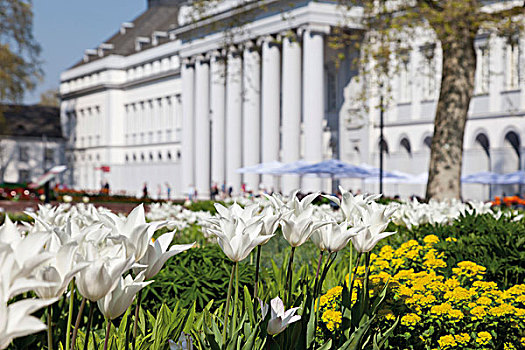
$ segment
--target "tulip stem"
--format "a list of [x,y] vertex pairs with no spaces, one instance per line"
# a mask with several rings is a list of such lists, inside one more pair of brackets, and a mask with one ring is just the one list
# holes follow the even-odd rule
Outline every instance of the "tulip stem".
[[[314,286],[314,294],[313,294],[315,302],[314,305],[315,318],[314,323],[314,330],[318,329],[317,328],[318,312],[320,308],[320,294],[318,291],[318,282],[319,274],[323,256],[324,251],[320,251],[316,274]],[[323,287],[319,287],[320,288],[319,289]]]
[[349,246],[350,251],[349,254],[349,261],[348,278],[348,282],[347,286],[351,285],[350,284],[351,277],[353,266],[353,246],[351,243]]
[[292,291],[292,282],[293,266],[293,262],[295,250],[295,247],[291,247],[291,252],[288,265],[288,269],[287,273],[286,280],[285,292],[287,292],[287,296],[286,301],[285,308],[289,307]]
[[71,342],[71,349],[74,350],[76,346],[76,339],[82,316],[82,314],[86,304],[86,299],[87,298],[83,297],[82,300],[78,313],[76,320]]
[[233,323],[232,321],[233,328],[233,332],[235,332],[237,320],[238,301],[239,297],[239,264],[237,260],[235,263],[235,293],[233,309]]
[[90,339],[91,326],[93,317],[95,306],[94,302],[90,301],[89,310],[87,327],[85,335],[84,346],[84,350],[86,350],[88,349],[89,337]]
[[75,287],[74,280],[72,280],[70,284],[70,291],[69,306],[69,310],[66,329],[66,348],[64,349],[69,350],[70,348],[70,333],[72,321],[74,304],[74,295]]
[[314,299],[317,295],[317,291],[319,274],[321,265],[322,263],[322,259],[324,251],[320,251],[317,268],[316,273],[315,281],[314,286]]
[[103,350],[107,350],[109,337],[110,332],[112,323],[110,319],[108,317],[107,319],[107,324],[106,333],[105,337],[104,346]]
[[136,345],[136,341],[138,330],[138,321],[141,304],[142,296],[142,288],[138,293],[137,298],[137,302],[135,308],[135,316],[134,321],[133,334],[132,349],[135,350]]
[[256,260],[255,280],[254,289],[254,304],[258,294],[259,274],[260,264],[261,250],[261,246],[260,245],[257,247]]
[[52,305],[48,305],[47,310],[48,311],[47,313],[48,333],[48,350],[53,350],[52,323]]
[[232,287],[235,268],[235,264],[232,267],[228,288],[226,303],[226,306],[224,310],[223,335],[222,333],[222,348],[225,349],[226,347],[226,338],[227,328],[229,309],[231,294]]

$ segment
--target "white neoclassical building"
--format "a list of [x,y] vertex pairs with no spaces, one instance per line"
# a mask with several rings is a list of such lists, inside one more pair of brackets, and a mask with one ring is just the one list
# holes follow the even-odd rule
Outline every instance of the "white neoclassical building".
[[[97,189],[103,181],[109,181],[112,190],[139,193],[146,182],[151,195],[165,197],[168,185],[180,197],[193,187],[205,198],[212,183],[225,184],[238,192],[244,182],[248,188],[271,187],[287,192],[300,187],[306,190],[331,190],[331,180],[296,176],[273,177],[236,173],[237,168],[277,160],[287,163],[302,159],[312,162],[335,158],[354,163],[378,165],[379,135],[378,98],[369,98],[370,111],[366,114],[356,101],[362,85],[357,83],[358,69],[353,62],[358,52],[352,47],[334,50],[327,39],[334,29],[344,24],[348,31],[359,31],[360,8],[344,9],[334,1],[267,0],[264,8],[252,1],[232,0],[220,1],[200,19],[186,0],[149,0],[147,10],[133,21],[122,23],[118,32],[96,48],[87,50],[82,60],[61,74],[62,122],[68,139],[67,156],[71,169],[69,180],[76,188]],[[465,137],[464,174],[487,170],[509,172],[522,168],[525,131],[524,36],[512,41],[481,34],[476,43],[478,54],[478,71],[476,75],[476,94],[472,101]],[[393,97],[385,114],[386,169],[418,174],[428,170],[433,121],[439,89],[440,48],[423,34],[411,43],[409,52],[397,77],[392,81]],[[424,195],[424,185],[385,185],[386,194]],[[489,189],[480,185],[464,185],[464,198],[487,198]],[[343,184],[354,189],[377,190],[377,185],[347,179]],[[517,187],[493,187],[493,193],[518,191]]]

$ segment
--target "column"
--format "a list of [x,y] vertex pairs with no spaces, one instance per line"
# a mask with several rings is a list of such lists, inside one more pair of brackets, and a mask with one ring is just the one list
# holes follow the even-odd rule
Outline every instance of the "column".
[[[262,149],[262,162],[266,163],[279,160],[280,138],[280,95],[281,91],[280,87],[280,60],[281,62],[280,48],[272,36],[264,39],[262,46],[262,88],[261,95]],[[270,175],[262,175],[262,182],[269,190],[273,187],[276,191],[278,188],[278,177],[274,177]]]
[[212,144],[211,151],[212,166],[211,173],[211,179],[218,184],[219,188],[225,180],[225,96],[225,60],[221,57],[219,52],[213,52],[210,65],[211,75],[211,83],[210,100],[212,127],[212,133],[211,140]]
[[241,183],[241,175],[235,171],[242,166],[242,117],[242,58],[239,52],[234,49],[230,49],[227,59],[226,90],[226,174],[227,187],[232,186],[235,194],[240,193]]
[[194,65],[186,58],[181,68],[182,90],[182,129],[181,152],[181,174],[182,180],[181,184],[182,188],[176,190],[181,195],[187,195],[188,188],[194,185],[194,102],[195,98],[194,93]]
[[[318,162],[322,161],[323,155],[323,124],[325,103],[324,102],[324,38],[321,32],[308,28],[303,32],[303,116],[304,138],[305,142],[304,147],[304,160],[311,162]],[[304,177],[303,182],[303,191],[314,191],[321,190],[321,178]]]
[[[244,89],[243,110],[243,166],[250,166],[259,164],[261,160],[260,155],[261,150],[260,145],[260,126],[261,122],[260,105],[260,94],[261,90],[260,71],[260,55],[253,43],[249,42],[244,50],[243,73],[243,85]],[[249,189],[255,192],[259,189],[260,175],[256,174],[244,174],[244,181]]]
[[[301,48],[296,37],[287,35],[283,40],[282,93],[282,161],[285,163],[294,162],[300,159],[300,139],[301,117],[301,69],[302,65],[301,58]],[[288,194],[292,191],[300,188],[300,180],[298,176],[292,175],[283,175],[281,184],[283,193]]]
[[195,139],[194,143],[195,151],[195,185],[199,198],[209,198],[210,192],[210,123],[209,114],[210,110],[209,91],[209,61],[204,56],[198,56],[196,60],[195,69],[195,93],[196,97],[194,101],[195,105]]

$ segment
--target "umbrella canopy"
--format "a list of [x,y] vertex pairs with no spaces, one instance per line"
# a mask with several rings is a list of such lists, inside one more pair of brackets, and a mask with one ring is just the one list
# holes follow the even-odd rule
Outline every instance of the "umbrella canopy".
[[[383,181],[386,183],[400,183],[397,181],[407,180],[412,178],[414,176],[411,174],[405,173],[398,171],[387,171],[383,169]],[[361,163],[360,166],[364,168],[370,172],[371,176],[364,181],[368,183],[372,183],[379,182],[379,177],[380,169],[364,163]],[[389,181],[384,181],[387,180]]]
[[[383,171],[383,183],[397,184],[404,183],[409,183],[416,176],[411,174],[405,173],[398,171],[393,171],[389,172]],[[365,183],[379,183],[379,169],[377,169],[377,173],[372,169],[373,176],[365,179]]]
[[301,167],[294,170],[293,173],[301,175],[313,174],[322,177],[354,178],[365,178],[371,175],[369,171],[362,167],[343,162],[339,160],[333,159],[328,160],[324,161],[318,163]]
[[291,174],[296,174],[295,170],[299,168],[309,164],[309,163],[303,160],[299,160],[297,161],[285,164],[278,168],[264,172],[264,174],[276,175]]
[[498,184],[510,185],[513,184],[525,184],[525,172],[524,170],[520,170],[515,172],[503,175],[500,175],[500,178]]
[[262,163],[246,167],[240,168],[235,171],[238,173],[247,173],[264,174],[268,172],[282,167],[283,165],[284,164],[278,161],[274,161],[270,162]]
[[502,178],[502,175],[492,172],[477,172],[479,173],[475,173],[464,176],[462,176],[462,180],[461,178],[462,183],[478,184],[499,184]]

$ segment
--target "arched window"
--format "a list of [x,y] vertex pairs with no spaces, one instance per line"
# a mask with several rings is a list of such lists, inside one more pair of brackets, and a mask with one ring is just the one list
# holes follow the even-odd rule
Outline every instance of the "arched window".
[[505,141],[509,143],[516,152],[518,156],[519,158],[520,156],[520,138],[518,134],[517,134],[513,131],[509,131],[505,136]]
[[381,139],[378,145],[381,151],[382,150],[385,154],[389,154],[389,149],[388,144],[385,139]]
[[432,140],[432,136],[426,136],[424,139],[423,143],[430,149],[431,148]]
[[411,145],[409,140],[407,140],[409,139],[405,137],[401,139],[400,143],[400,147],[401,149],[406,151],[410,156],[411,154]]
[[489,155],[490,157],[490,143],[487,136],[483,133],[481,133],[476,136],[475,142],[480,145],[488,157]]

